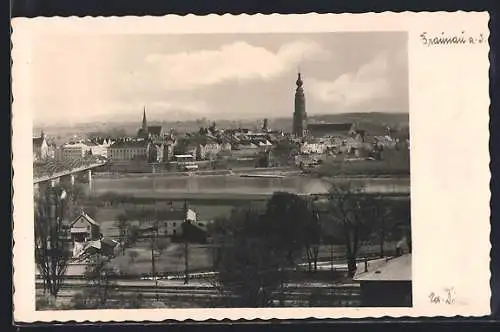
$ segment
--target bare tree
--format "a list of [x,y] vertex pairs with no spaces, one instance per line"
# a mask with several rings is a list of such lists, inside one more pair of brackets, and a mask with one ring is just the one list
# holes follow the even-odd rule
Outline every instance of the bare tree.
[[35,238],[36,242],[35,253],[35,259],[38,270],[44,282],[44,292],[48,291],[50,295],[56,298],[62,284],[64,277],[71,255],[69,244],[62,222],[65,215],[67,194],[60,188],[49,188],[35,200]]
[[317,272],[317,263],[319,252],[320,243],[321,237],[321,227],[320,223],[319,212],[313,201],[310,201],[309,206],[310,220],[303,225],[303,230],[302,234],[306,252],[306,256],[308,263],[308,268],[309,272]]
[[378,195],[370,198],[370,203],[372,204],[373,210],[372,221],[375,229],[374,230],[378,237],[379,251],[380,258],[383,258],[385,255],[385,249],[384,247],[387,235],[387,233],[391,227],[391,223],[393,220],[393,215],[391,207],[392,207],[384,198]]
[[151,252],[152,268],[152,276],[155,281],[155,286],[156,300],[159,301],[158,289],[157,291],[158,285],[157,269],[156,264],[157,263],[156,259],[159,258],[168,245],[167,241],[163,238],[159,238],[159,220],[157,219],[154,224],[153,228],[154,232],[154,236],[152,238],[150,245]]

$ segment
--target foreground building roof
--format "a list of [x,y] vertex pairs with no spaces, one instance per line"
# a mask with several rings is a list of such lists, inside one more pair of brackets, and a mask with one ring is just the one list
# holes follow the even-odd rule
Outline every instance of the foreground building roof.
[[406,254],[401,256],[390,259],[385,263],[375,267],[370,271],[361,273],[356,276],[353,280],[360,281],[411,281],[412,279],[411,254]]

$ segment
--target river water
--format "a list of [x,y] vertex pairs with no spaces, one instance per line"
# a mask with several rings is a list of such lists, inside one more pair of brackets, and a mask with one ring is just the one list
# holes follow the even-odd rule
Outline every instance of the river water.
[[[153,194],[213,194],[242,195],[246,194],[253,195],[267,195],[277,191],[285,191],[298,194],[319,194],[328,192],[329,185],[326,180],[306,176],[292,175],[281,178],[257,178],[241,177],[237,175],[184,176],[172,176],[150,175],[136,176],[115,177],[97,176],[92,180],[92,193],[97,194],[105,192],[134,193],[144,195]],[[355,185],[363,185],[365,193],[393,193],[408,194],[410,190],[410,178],[352,178],[348,179],[342,178],[333,181],[350,181]]]

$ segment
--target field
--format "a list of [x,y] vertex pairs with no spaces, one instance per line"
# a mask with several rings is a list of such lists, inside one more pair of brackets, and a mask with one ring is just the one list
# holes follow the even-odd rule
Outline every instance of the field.
[[[144,241],[138,243],[134,248],[126,249],[124,256],[120,254],[112,260],[110,264],[117,272],[125,274],[143,275],[150,274],[152,270],[152,259],[149,241]],[[160,256],[155,258],[155,266],[157,274],[178,273],[184,271],[185,265],[184,244],[171,243],[161,254]],[[189,269],[192,273],[194,271],[209,270],[213,267],[211,249],[201,246],[192,244],[188,246],[188,253]],[[131,252],[135,252],[136,256],[132,259]]]
[[[110,264],[117,273],[121,273],[127,275],[149,275],[152,271],[152,262],[150,246],[150,242],[145,240],[138,243],[134,248],[126,249],[124,256],[120,253],[113,259]],[[184,273],[185,265],[184,244],[170,243],[160,256],[155,258],[155,268],[157,273],[161,275],[176,273]],[[189,271],[192,272],[213,270],[213,248],[204,245],[190,244],[188,247],[188,253]],[[330,269],[332,253],[336,265],[340,264],[344,262],[345,248],[339,244],[332,247],[328,245],[320,245],[318,260],[326,270]],[[362,246],[359,253],[360,258],[367,256],[372,257],[377,255],[379,249],[378,245],[368,244]],[[391,242],[384,245],[386,253],[390,254],[394,251],[395,243]],[[133,258],[131,252],[137,253]],[[302,262],[307,263],[305,256]]]

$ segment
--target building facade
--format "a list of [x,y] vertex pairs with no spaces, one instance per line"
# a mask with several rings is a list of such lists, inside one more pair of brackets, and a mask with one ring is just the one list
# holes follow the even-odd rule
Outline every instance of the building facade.
[[91,150],[89,146],[84,143],[80,142],[75,142],[77,143],[68,143],[64,145],[63,146],[61,150],[61,155],[63,160],[76,160],[84,158]]
[[314,142],[305,142],[300,145],[300,153],[303,154],[323,154],[327,152],[327,145],[323,142],[316,142],[312,141]]
[[33,160],[36,161],[44,160],[44,159],[48,158],[49,154],[49,147],[45,137],[44,133],[42,132],[40,137],[37,137],[33,138]]
[[216,142],[208,142],[204,144],[199,144],[197,152],[197,159],[202,160],[215,160],[218,154],[221,150],[221,145]]
[[112,142],[111,140],[102,140],[104,141],[100,142],[91,141],[87,143],[88,146],[91,151],[92,155],[97,156],[109,157],[108,156],[108,149]]
[[293,133],[295,137],[304,137],[307,132],[307,116],[305,104],[305,97],[303,87],[303,82],[301,77],[301,73],[299,71],[298,76],[296,83],[297,86],[295,94],[295,107],[293,115]]
[[113,161],[119,161],[142,160],[147,160],[148,156],[149,146],[149,142],[145,140],[140,140],[136,141],[130,140],[132,141],[121,141],[113,143],[109,148],[108,153],[108,158]]

